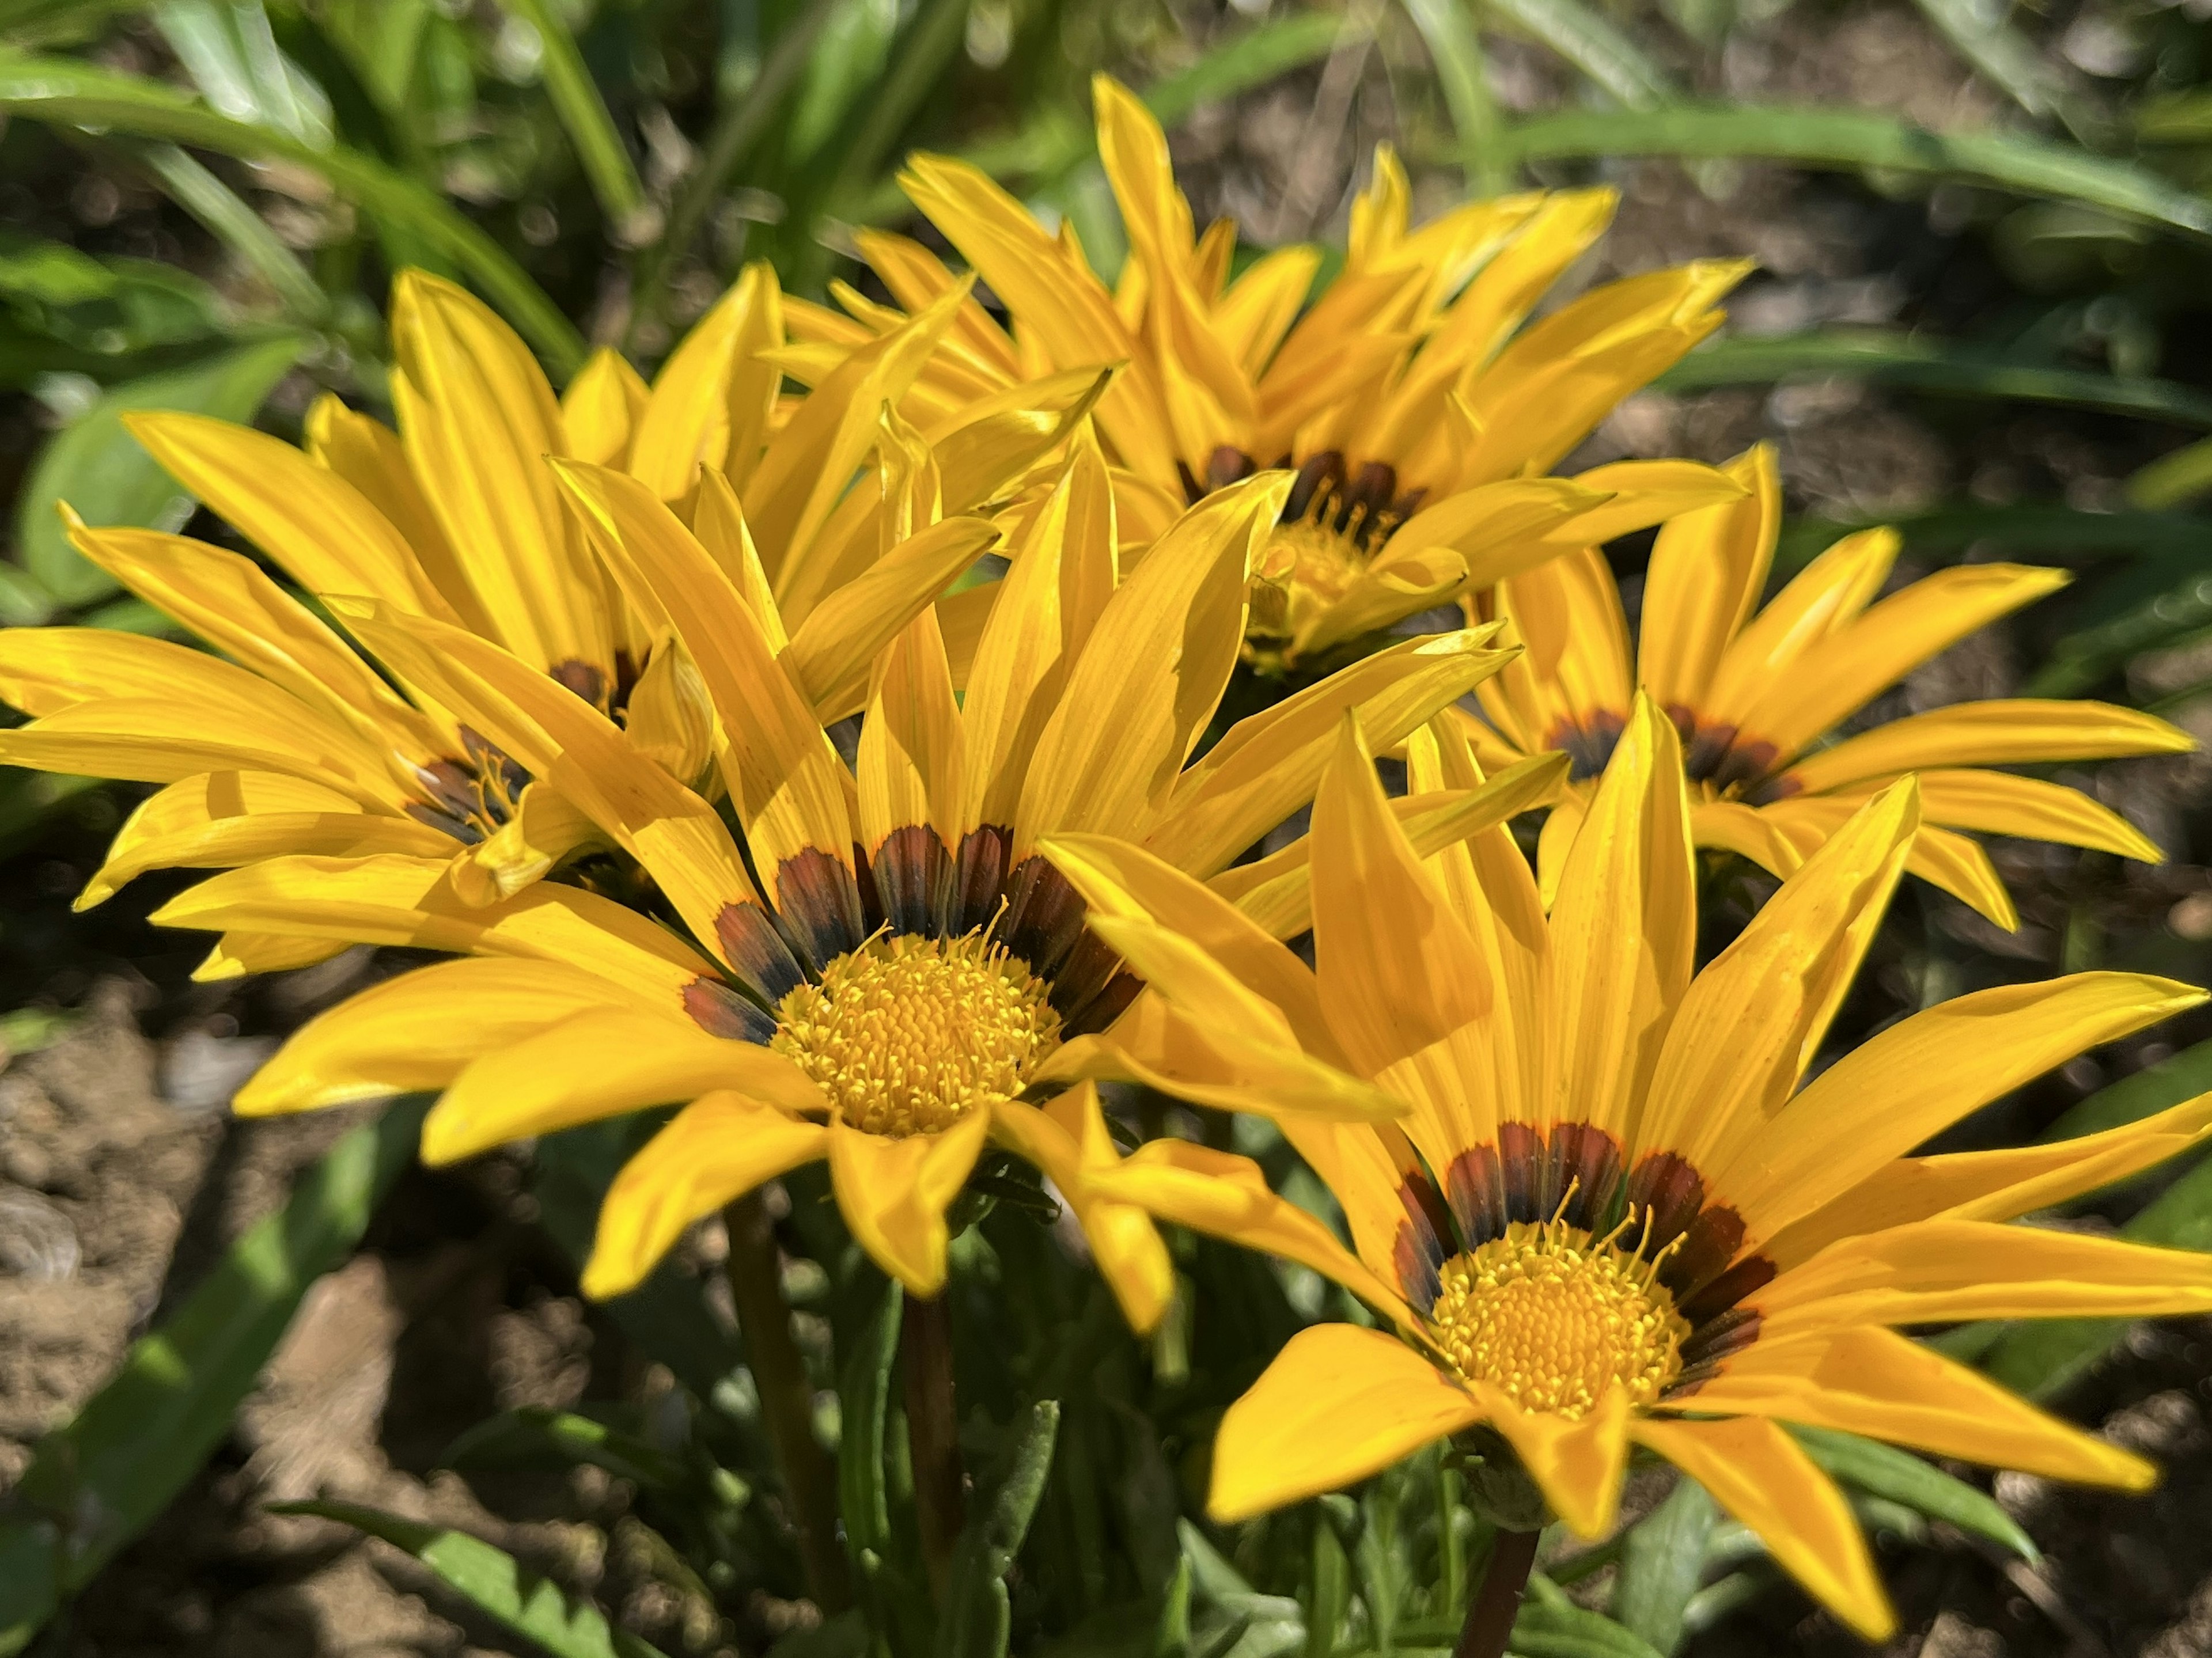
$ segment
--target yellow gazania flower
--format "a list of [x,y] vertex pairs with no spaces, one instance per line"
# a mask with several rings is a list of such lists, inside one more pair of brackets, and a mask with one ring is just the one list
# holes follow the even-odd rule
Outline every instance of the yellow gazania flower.
[[1911,716],[1822,745],[1838,725],[1910,671],[1981,627],[2065,585],[2064,571],[1994,563],[1947,568],[1875,601],[1899,552],[1897,534],[1885,528],[1852,535],[1827,550],[1757,612],[1778,535],[1781,495],[1771,450],[1760,445],[1727,468],[1750,490],[1742,500],[1677,516],[1660,531],[1644,584],[1638,639],[1632,645],[1618,589],[1601,554],[1583,549],[1510,580],[1467,605],[1471,619],[1504,619],[1528,649],[1478,694],[1481,718],[1468,718],[1468,733],[1486,766],[1553,750],[1571,756],[1577,787],[1547,823],[1539,859],[1547,894],[1638,688],[1660,705],[1682,735],[1696,844],[1740,853],[1777,875],[1788,873],[1869,799],[1905,772],[1919,774],[1922,825],[1907,866],[2008,929],[2018,924],[2009,897],[1982,847],[1961,830],[2022,836],[2161,862],[2158,847],[2118,814],[2076,790],[1990,767],[2189,751],[2195,741],[2169,722],[2100,701],[2014,699],[1973,701]]
[[[1080,1037],[1112,1022],[1134,987],[1110,952],[1085,933],[1075,896],[1033,850],[1041,835],[1076,829],[1131,835],[1196,878],[1212,873],[1307,799],[1346,709],[1400,738],[1498,665],[1485,629],[1407,642],[1232,728],[1195,764],[1186,763],[1227,684],[1241,635],[1247,569],[1291,480],[1260,477],[1207,501],[1124,579],[1116,573],[1110,495],[1096,446],[1080,445],[1052,492],[1017,530],[1011,564],[957,701],[939,623],[923,604],[873,664],[854,765],[840,758],[740,517],[702,520],[704,544],[635,479],[574,463],[559,468],[639,612],[665,620],[696,666],[730,740],[722,764],[744,853],[708,803],[635,755],[602,714],[481,639],[386,604],[337,604],[382,657],[568,797],[650,874],[699,947],[603,897],[546,887],[471,912],[417,859],[278,859],[215,878],[159,912],[160,922],[412,944],[498,958],[445,963],[381,986],[307,1026],[238,1098],[241,1112],[297,1109],[410,1087],[445,1089],[423,1131],[425,1158],[444,1163],[506,1141],[646,1106],[690,1102],[623,1170],[608,1196],[585,1284],[601,1297],[635,1286],[691,1221],[796,1164],[824,1158],[851,1231],[882,1266],[921,1295],[934,1293],[945,1274],[946,1209],[988,1139],[1036,1163],[1071,1200],[1133,1321],[1149,1326],[1170,1293],[1167,1257],[1140,1214],[1091,1193],[1088,1171],[1113,1156],[1093,1093],[1076,1089],[1041,1109],[1019,1097],[1034,1084],[1071,1077]],[[1396,1108],[1357,1084],[1297,1063],[1279,1076],[1282,1108],[1344,1114]],[[1510,791],[1493,791],[1492,823],[1519,808]]]
[[[1269,671],[1340,659],[1395,623],[1568,548],[1595,544],[1738,491],[1711,469],[1686,461],[1627,462],[1568,479],[1545,477],[1619,401],[1674,362],[1720,324],[1715,304],[1750,268],[1745,262],[1703,262],[1606,284],[1524,328],[1545,292],[1596,240],[1613,211],[1611,191],[1529,194],[1468,204],[1410,229],[1408,181],[1387,146],[1377,152],[1374,183],[1353,207],[1345,270],[1306,308],[1322,255],[1303,246],[1270,252],[1229,281],[1237,230],[1224,220],[1197,237],[1158,124],[1129,91],[1103,76],[1094,82],[1100,148],[1132,249],[1116,289],[1095,275],[1066,224],[1055,238],[977,168],[943,157],[916,155],[901,178],[908,192],[1012,313],[1012,335],[970,301],[915,387],[915,398],[948,407],[1041,372],[1127,364],[1096,414],[1127,519],[1157,528],[1184,504],[1266,465],[1298,474],[1256,574],[1248,653]],[[902,318],[840,285],[848,317],[795,303],[786,367],[807,380]],[[941,301],[953,279],[927,250],[897,236],[866,234],[860,251],[908,311]]]
[[[1875,796],[1792,874],[1734,944],[1693,976],[1693,869],[1676,733],[1651,702],[1640,698],[1565,865],[1548,919],[1510,831],[1489,831],[1426,859],[1401,833],[1355,729],[1347,732],[1315,804],[1312,970],[1227,903],[1132,847],[1097,837],[1056,836],[1044,848],[1092,906],[1092,926],[1148,982],[1163,1014],[1124,1064],[1191,1099],[1236,1109],[1265,1106],[1267,1072],[1293,1062],[1333,1067],[1404,1102],[1401,1126],[1285,1121],[1285,1131],[1340,1202],[1353,1247],[1316,1237],[1245,1160],[1178,1142],[1155,1142],[1093,1176],[1095,1188],[1176,1221],[1293,1256],[1334,1277],[1384,1314],[1395,1333],[1332,1323],[1303,1331],[1224,1417],[1214,1451],[1210,1512],[1227,1522],[1363,1479],[1431,1440],[1485,1424],[1503,1439],[1557,1515],[1585,1538],[1610,1527],[1631,1446],[1654,1451],[1698,1480],[1824,1602],[1869,1639],[1886,1636],[1893,1617],[1844,1499],[1779,1424],[1820,1425],[2041,1475],[2142,1488],[2154,1477],[2144,1461],[2046,1415],[1893,1327],[2014,1316],[2200,1313],[2212,1307],[2212,1257],[2000,1223],[2124,1175],[2197,1141],[2212,1126],[2212,1095],[2127,1127],[2061,1145],[1926,1157],[1906,1155],[1934,1133],[2073,1055],[2205,999],[2195,988],[2148,976],[2103,971],[1971,994],[1913,1015],[1804,1080],[1909,857],[1919,810],[1910,778]],[[1416,790],[1479,774],[1453,721],[1439,719],[1408,745]]]
[[[851,616],[823,612],[823,600],[878,564],[886,513],[872,457],[884,400],[900,397],[952,316],[949,302],[853,355],[801,410],[775,419],[781,372],[758,358],[782,341],[781,293],[768,266],[754,265],[678,346],[651,389],[613,352],[599,353],[558,402],[525,343],[483,305],[449,282],[403,272],[392,305],[398,434],[325,397],[310,413],[304,451],[249,428],[179,413],[131,416],[132,430],[179,480],[308,592],[366,595],[404,613],[466,627],[624,722],[629,736],[682,780],[696,781],[709,762],[712,720],[691,671],[611,584],[560,499],[547,455],[621,467],[658,498],[694,513],[704,475],[742,495],[789,624],[842,695],[882,638],[852,647]],[[404,677],[397,693],[346,640],[246,557],[182,537],[76,525],[72,539],[85,555],[230,659],[131,635],[87,629],[21,629],[0,635],[0,696],[38,718],[0,737],[0,762],[166,785],[129,819],[78,903],[95,904],[148,868],[230,866],[280,854],[449,856],[459,891],[477,902],[514,894],[598,834],[572,803]],[[1077,376],[969,409],[939,427],[951,511],[976,505],[1059,440],[1095,388]],[[222,941],[203,977],[301,964],[343,946],[236,935]],[[942,585],[957,573],[906,561],[908,577]],[[981,610],[951,606],[969,641]]]

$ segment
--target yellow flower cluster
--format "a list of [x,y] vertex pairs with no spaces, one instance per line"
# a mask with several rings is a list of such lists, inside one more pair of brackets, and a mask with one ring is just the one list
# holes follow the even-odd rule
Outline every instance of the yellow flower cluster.
[[[1164,1220],[1307,1264],[1361,1297],[1389,1328],[1323,1323],[1295,1338],[1221,1424],[1212,1511],[1235,1519],[1358,1479],[1437,1436],[1485,1424],[1577,1532],[1609,1526],[1632,1445],[1686,1470],[1853,1628],[1879,1637],[1891,1614],[1844,1498],[1781,1424],[1832,1427],[2051,1476],[2139,1486],[2146,1464],[2039,1412],[1897,1329],[1960,1319],[2212,1311],[2208,1259],[2006,1222],[2171,1155],[2212,1127],[2203,1100],[2066,1148],[1917,1157],[1930,1135],[2041,1072],[2203,999],[2144,975],[2087,972],[1931,1005],[1814,1074],[1811,1064],[1905,872],[2013,920],[1975,831],[2155,856],[2139,831],[2081,794],[1997,767],[2186,748],[2162,721],[2094,703],[1972,702],[1833,739],[1844,720],[1929,656],[2058,584],[2052,572],[1972,564],[1889,592],[1894,537],[1853,537],[1767,597],[1779,509],[1771,456],[1555,470],[1612,407],[1711,333],[1741,264],[1698,264],[1606,284],[1537,314],[1611,213],[1605,191],[1515,195],[1411,224],[1406,178],[1386,150],[1355,208],[1343,272],[1310,297],[1319,256],[1285,248],[1233,272],[1234,226],[1197,231],[1156,124],[1124,89],[1098,85],[1098,140],[1132,248],[1116,281],[972,168],[916,156],[904,182],[966,269],[884,234],[860,241],[890,304],[841,287],[833,311],[750,268],[647,383],[604,353],[557,396],[520,340],[466,292],[410,272],[392,295],[394,428],[326,398],[302,444],[183,415],[134,416],[139,440],[261,558],[173,535],[70,523],[76,548],[208,646],[66,627],[0,633],[0,695],[33,718],[0,736],[0,761],[151,784],[81,902],[160,867],[215,870],[155,917],[216,935],[204,977],[300,967],[360,942],[442,953],[307,1024],[238,1099],[258,1114],[434,1090],[422,1150],[434,1163],[641,1108],[681,1108],[613,1180],[585,1284],[594,1296],[634,1289],[692,1223],[802,1164],[822,1160],[853,1238],[919,1297],[945,1283],[950,1206],[988,1146],[1033,1163],[1068,1206],[1132,1325],[1155,1326],[1174,1293]],[[1119,1080],[1273,1121],[1341,1206],[1345,1236],[1273,1194],[1254,1163],[1174,1138],[1117,1148],[1098,1085]],[[1698,970],[1696,848],[1740,852],[1784,878],[1747,931]],[[1656,526],[1636,640],[1599,547]],[[1533,868],[1508,821],[1548,808]],[[1402,756],[1408,792],[1387,797],[1373,756]],[[1255,853],[1308,806],[1311,833]]]

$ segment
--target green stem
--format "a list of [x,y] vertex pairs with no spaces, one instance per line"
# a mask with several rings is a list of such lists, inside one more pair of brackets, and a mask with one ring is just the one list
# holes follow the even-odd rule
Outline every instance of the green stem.
[[1454,1650],[1454,1658],[1503,1658],[1534,1559],[1540,1532],[1499,1529],[1496,1533],[1484,1579],[1468,1608],[1467,1618]]
[[780,1474],[789,1498],[809,1594],[825,1615],[834,1615],[852,1604],[847,1564],[837,1530],[837,1487],[836,1466],[813,1434],[812,1389],[780,1289],[781,1264],[771,1218],[757,1189],[732,1202],[724,1212],[729,1246],[726,1269],[746,1352]]
[[965,1480],[957,1438],[951,1339],[947,1298],[942,1293],[929,1301],[910,1297],[905,1304],[901,1336],[901,1359],[918,1523],[923,1555],[934,1595],[943,1604],[954,1549],[964,1521]]
[[647,205],[643,186],[608,107],[583,58],[573,33],[547,0],[501,0],[506,9],[534,29],[541,42],[544,82],[557,118],[569,137],[592,190],[618,240],[628,240],[639,233]]

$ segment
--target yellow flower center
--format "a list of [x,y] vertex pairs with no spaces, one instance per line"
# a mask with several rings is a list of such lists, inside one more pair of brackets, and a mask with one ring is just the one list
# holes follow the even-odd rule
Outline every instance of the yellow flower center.
[[1277,526],[1256,564],[1247,627],[1255,660],[1276,653],[1304,632],[1310,622],[1340,599],[1366,568],[1367,556],[1354,536],[1336,531],[1328,523],[1309,519]]
[[954,941],[882,935],[829,963],[818,984],[803,984],[782,998],[771,1047],[795,1061],[830,1096],[843,1122],[865,1132],[896,1138],[944,1130],[975,1108],[1018,1096],[1033,1067],[1058,1044],[1060,1023],[1042,985],[1023,962],[976,933]]
[[1616,1382],[1626,1388],[1632,1406],[1650,1404],[1680,1371],[1680,1345],[1691,1327],[1675,1310],[1671,1294],[1656,1280],[1656,1265],[1614,1245],[1625,1227],[1602,1239],[1562,1223],[1512,1224],[1506,1233],[1446,1262],[1440,1272],[1442,1286],[1430,1314],[1432,1336],[1463,1378],[1496,1386],[1525,1410],[1580,1418]]

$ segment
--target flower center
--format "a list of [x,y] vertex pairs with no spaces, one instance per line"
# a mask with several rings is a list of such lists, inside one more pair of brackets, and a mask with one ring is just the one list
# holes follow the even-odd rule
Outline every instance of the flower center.
[[842,1121],[864,1132],[895,1138],[945,1130],[974,1108],[1018,1096],[1035,1065],[1058,1045],[1060,1019],[1048,1003],[1047,988],[1022,961],[977,933],[954,941],[883,934],[830,962],[817,983],[802,984],[782,998],[771,1048],[792,1059],[830,1096]]
[[1356,537],[1338,531],[1325,517],[1278,525],[1255,565],[1247,630],[1255,657],[1268,654],[1270,644],[1278,647],[1297,640],[1316,617],[1340,599],[1367,567],[1368,557]]
[[1656,1281],[1656,1264],[1614,1245],[1626,1226],[1600,1240],[1580,1229],[1555,1222],[1512,1224],[1504,1234],[1446,1262],[1440,1272],[1442,1287],[1430,1314],[1432,1337],[1463,1378],[1493,1384],[1525,1410],[1580,1418],[1616,1382],[1626,1388],[1632,1406],[1651,1403],[1682,1369],[1679,1348],[1692,1327],[1675,1310],[1671,1293]]

